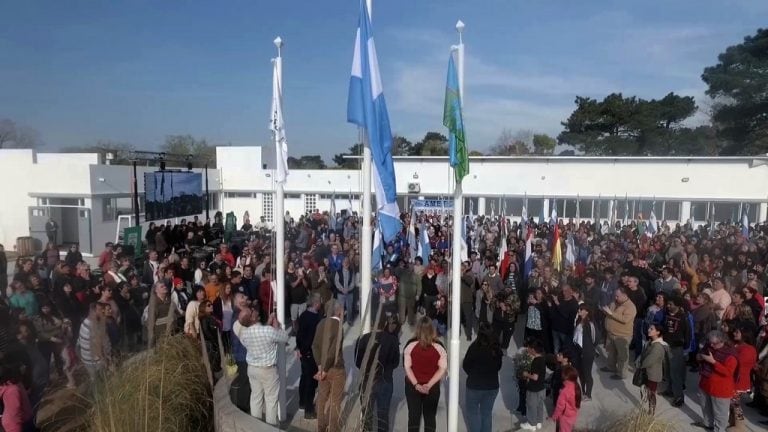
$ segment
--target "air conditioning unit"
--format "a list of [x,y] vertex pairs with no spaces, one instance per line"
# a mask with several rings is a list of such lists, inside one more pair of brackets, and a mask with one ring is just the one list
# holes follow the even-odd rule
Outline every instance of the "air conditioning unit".
[[414,183],[408,183],[408,193],[420,193],[420,184],[418,183],[412,182]]

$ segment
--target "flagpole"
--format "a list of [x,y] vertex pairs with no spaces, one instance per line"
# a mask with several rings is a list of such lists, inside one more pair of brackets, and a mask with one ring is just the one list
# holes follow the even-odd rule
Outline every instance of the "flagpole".
[[[363,201],[362,208],[362,213],[361,268],[360,316],[363,334],[367,333],[371,331],[370,303],[371,290],[372,286],[372,236],[373,234],[371,220],[371,174],[372,170],[371,165],[372,161],[370,145],[367,133],[363,133],[363,158],[361,170],[362,172],[362,197]],[[372,19],[372,6],[373,0],[366,0],[369,19]]]
[[[460,357],[460,323],[461,317],[460,312],[461,296],[461,238],[462,234],[461,223],[463,210],[462,187],[462,179],[458,178],[455,183],[453,221],[452,266],[451,309],[451,332],[449,364],[448,432],[457,432],[459,415]],[[457,51],[457,62],[460,104],[463,110],[464,94],[464,47],[462,35],[465,25],[460,19],[455,25],[459,36],[459,46],[451,47]]]
[[[277,184],[275,210],[277,215],[275,219],[276,227],[276,255],[275,259],[276,265],[276,317],[281,324],[285,325],[285,231],[284,208],[284,182],[278,180]],[[286,366],[285,349],[278,349],[277,365],[279,382],[278,405],[278,413],[280,421],[286,420]],[[273,42],[277,49],[278,55],[274,60],[276,67],[276,71],[280,94],[278,97],[282,98],[282,62],[281,49],[283,45],[282,39],[278,36]],[[275,134],[276,145],[280,145],[280,139],[279,134]],[[280,152],[277,152],[276,157],[281,158]],[[270,304],[267,309],[271,311],[272,305]],[[276,163],[281,164],[280,159]]]

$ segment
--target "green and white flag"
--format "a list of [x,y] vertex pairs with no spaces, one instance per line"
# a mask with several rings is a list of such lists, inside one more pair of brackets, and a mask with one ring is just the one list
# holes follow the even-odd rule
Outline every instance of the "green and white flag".
[[443,124],[449,129],[449,147],[450,165],[454,168],[455,176],[457,183],[461,181],[469,172],[469,166],[468,153],[465,138],[461,104],[461,97],[459,86],[458,77],[452,52],[449,57],[449,62],[444,107]]

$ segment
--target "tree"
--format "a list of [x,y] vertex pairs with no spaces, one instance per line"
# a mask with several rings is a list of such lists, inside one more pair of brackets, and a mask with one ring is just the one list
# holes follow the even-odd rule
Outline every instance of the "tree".
[[556,139],[551,137],[546,134],[534,134],[532,142],[533,142],[533,146],[534,154],[541,155],[549,155],[553,154],[555,148],[557,143]]
[[468,156],[484,156],[484,153],[480,151],[476,150],[471,150],[470,152],[469,150]]
[[424,138],[413,146],[411,155],[430,156],[444,156],[448,155],[448,139],[443,135],[437,132],[427,132]]
[[289,169],[326,169],[327,167],[325,163],[320,155],[305,155],[298,158],[288,156],[288,165]]
[[756,35],[745,37],[743,43],[729,47],[718,56],[718,64],[705,68],[701,78],[708,86],[706,94],[714,100],[712,118],[718,130],[718,136],[728,141],[729,145],[723,152],[727,154],[763,154],[768,152],[768,29],[757,29]]
[[503,129],[496,142],[489,150],[489,155],[496,156],[526,155],[530,153],[530,148],[524,139],[529,135],[529,131],[519,131],[515,133],[508,129]]
[[414,156],[414,144],[410,141],[404,137],[397,135],[393,136],[392,156]]
[[127,143],[107,140],[98,140],[95,145],[76,147],[68,147],[62,150],[64,153],[97,153],[101,156],[102,160],[106,160],[106,155],[111,152],[113,159],[109,162],[114,165],[129,165],[131,162],[130,155],[134,148],[131,144]]
[[35,148],[42,145],[38,132],[34,129],[26,127],[20,126],[10,119],[0,119],[0,148]]
[[[558,137],[558,142],[570,145],[587,154],[602,155],[663,155],[680,154],[682,150],[675,147],[677,137],[687,129],[680,126],[682,122],[693,115],[697,108],[693,97],[670,93],[660,100],[646,100],[635,97],[625,97],[620,93],[614,93],[607,96],[601,101],[586,97],[577,97],[575,101],[577,107],[567,120],[562,123],[565,129]],[[687,146],[685,150],[691,154],[701,154],[705,149]]]
[[357,143],[349,148],[347,152],[334,155],[332,159],[338,168],[347,169],[358,169],[360,165],[359,159],[353,159],[344,156],[362,156],[363,145],[361,143]]
[[[190,135],[170,135],[166,137],[165,143],[161,147],[161,151],[169,154],[183,156],[190,155],[193,167],[202,168],[207,164],[210,167],[216,167],[216,151],[215,146],[209,145],[205,139],[198,140]],[[186,161],[170,160],[165,163],[170,167],[186,167]]]

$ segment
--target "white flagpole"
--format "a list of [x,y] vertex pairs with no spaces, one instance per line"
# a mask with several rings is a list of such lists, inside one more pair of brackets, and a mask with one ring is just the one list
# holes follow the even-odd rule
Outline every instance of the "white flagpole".
[[[372,211],[371,204],[371,162],[372,164],[370,144],[367,138],[367,133],[363,133],[363,158],[361,170],[362,172],[362,197],[363,201],[362,208],[362,221],[361,246],[362,250],[361,257],[361,270],[360,316],[363,334],[370,332],[371,328],[370,305],[370,300],[372,284],[372,234],[371,215]],[[366,0],[369,17],[372,20],[372,4],[373,0]]]
[[[455,182],[453,221],[452,266],[451,311],[451,334],[449,358],[449,386],[448,409],[448,432],[458,432],[459,407],[460,365],[460,323],[461,317],[460,313],[461,271],[461,243],[462,229],[461,225],[463,209],[462,189],[461,178]],[[455,25],[459,35],[459,46],[453,47],[457,52],[459,94],[462,110],[464,103],[464,46],[462,36],[465,25],[460,19]]]
[[[276,227],[276,255],[275,259],[276,265],[276,317],[281,324],[285,325],[285,230],[284,207],[284,182],[278,181],[277,185],[275,209],[276,215],[275,221]],[[281,347],[278,351],[277,363],[279,382],[278,407],[278,417],[282,421],[287,419],[286,410],[286,357],[285,349]],[[281,49],[284,41],[278,36],[273,42],[277,48],[278,54],[277,58],[273,60],[276,65],[276,70],[280,93],[277,97],[282,98],[282,64]],[[279,140],[279,134],[275,134],[275,140]],[[281,153],[277,152],[276,157],[281,158]],[[268,305],[269,311],[273,305]],[[277,164],[283,163],[278,159]]]

